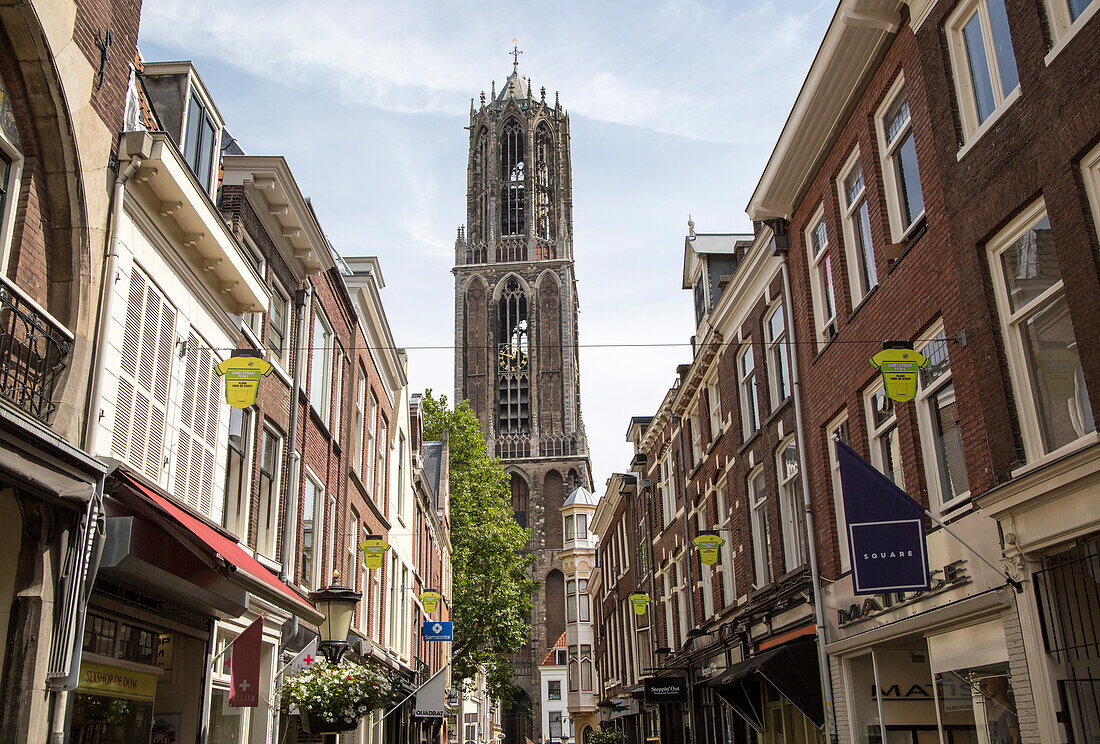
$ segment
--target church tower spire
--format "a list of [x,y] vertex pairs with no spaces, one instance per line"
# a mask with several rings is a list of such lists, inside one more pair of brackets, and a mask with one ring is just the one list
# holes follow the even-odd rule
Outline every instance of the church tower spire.
[[[574,271],[569,118],[557,101],[548,106],[544,92],[534,97],[530,82],[518,74],[519,45],[514,39],[513,70],[500,89],[473,111],[470,118],[466,231],[455,243],[455,400],[468,400],[482,427],[491,454],[501,458],[510,477],[513,510],[520,524],[531,529],[532,574],[541,587],[535,595],[529,647],[515,661],[518,685],[527,692],[537,722],[539,696],[537,666],[565,629],[563,576],[557,552],[563,550],[563,521],[560,510],[566,498],[578,488],[592,489],[591,469],[580,406],[577,289]],[[512,721],[516,727],[507,740],[524,742],[523,721]]]

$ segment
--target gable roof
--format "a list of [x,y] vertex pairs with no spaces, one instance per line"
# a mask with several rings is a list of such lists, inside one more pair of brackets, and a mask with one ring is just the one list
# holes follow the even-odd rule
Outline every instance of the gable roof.
[[556,649],[563,648],[567,648],[566,635],[564,631],[549,651],[540,665],[541,666],[557,666],[555,656]]

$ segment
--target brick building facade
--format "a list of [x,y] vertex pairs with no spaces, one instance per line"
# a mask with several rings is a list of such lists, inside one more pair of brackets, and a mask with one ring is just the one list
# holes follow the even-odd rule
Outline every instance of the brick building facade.
[[[712,236],[689,236],[684,287],[695,291],[698,324],[693,363],[679,367],[677,380],[638,443],[645,461],[638,485],[651,507],[657,664],[656,674],[707,680],[680,708],[660,707],[662,736],[691,725],[697,741],[748,741],[752,727],[764,741],[813,741],[822,721],[839,741],[919,740],[925,735],[1006,737],[1021,741],[1080,741],[1099,730],[1088,711],[1100,697],[1095,682],[1097,590],[1079,571],[1097,556],[1095,509],[1084,506],[1097,483],[1095,348],[1079,343],[1096,324],[1098,177],[1096,2],[924,1],[881,3],[847,0],[840,5],[747,210],[755,228],[730,267],[699,283],[690,275],[692,251]],[[928,522],[932,591],[863,596],[853,591],[834,441],[842,438],[970,545]],[[912,404],[889,401],[869,360],[886,341],[907,342],[929,359]],[[766,666],[795,649],[828,653],[824,718]],[[698,529],[715,529],[726,542],[709,582],[688,544]],[[817,544],[824,626],[814,631],[813,578],[792,547],[809,537]],[[795,366],[804,427],[776,389],[788,358]],[[789,322],[773,325],[785,269],[792,293]],[[799,517],[803,473],[815,528],[807,537]],[[786,358],[775,340],[793,328]],[[710,694],[727,703],[708,713]],[[748,702],[735,696],[758,683]],[[725,651],[705,659],[699,648]],[[710,422],[714,398],[722,414]]]
[[[57,567],[86,564],[90,556],[83,546],[100,518],[106,466],[86,454],[86,404],[94,355],[108,218],[115,174],[109,168],[123,116],[130,61],[135,55],[140,2],[64,2],[60,18],[56,3],[28,2],[0,8],[0,187],[0,426],[0,520],[6,552],[0,563],[0,698],[0,739],[44,743],[52,731],[63,729],[65,705],[79,670],[78,624],[85,604]],[[113,62],[101,72],[87,31],[91,23],[113,34]]]

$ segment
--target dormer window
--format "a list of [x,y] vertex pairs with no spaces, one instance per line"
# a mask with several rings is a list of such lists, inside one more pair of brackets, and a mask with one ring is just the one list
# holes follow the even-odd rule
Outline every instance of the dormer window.
[[706,304],[706,290],[704,276],[701,272],[694,286],[694,292],[695,314],[696,324],[699,325],[708,308]]
[[184,143],[184,157],[204,190],[210,191],[216,130],[213,120],[208,111],[195,92],[192,92],[189,105]]

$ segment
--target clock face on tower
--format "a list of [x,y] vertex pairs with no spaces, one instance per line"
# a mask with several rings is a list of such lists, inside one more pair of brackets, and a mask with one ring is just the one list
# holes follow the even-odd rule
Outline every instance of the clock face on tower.
[[528,370],[528,357],[522,348],[516,348],[513,344],[507,343],[500,343],[498,353],[498,370],[505,372],[519,372]]

